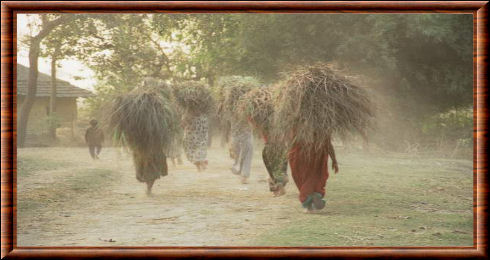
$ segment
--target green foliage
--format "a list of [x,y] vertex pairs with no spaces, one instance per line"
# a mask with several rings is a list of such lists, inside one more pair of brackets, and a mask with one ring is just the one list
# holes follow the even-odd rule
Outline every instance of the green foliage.
[[464,109],[452,109],[446,112],[434,115],[426,119],[422,127],[423,133],[429,138],[437,136],[439,140],[452,144],[459,143],[467,147],[472,147],[473,133],[472,129],[473,123],[473,109],[469,108]]
[[59,27],[43,42],[42,55],[49,56],[58,48],[60,57],[74,57],[85,62],[94,72],[99,82],[96,88],[97,96],[88,100],[89,108],[96,113],[116,95],[129,92],[149,76],[170,82],[190,80],[207,81],[217,101],[222,101],[223,92],[216,80],[229,75],[239,75],[250,76],[268,84],[280,80],[282,71],[289,71],[294,67],[322,62],[331,63],[352,75],[361,75],[362,80],[377,93],[386,94],[394,107],[386,108],[404,112],[401,120],[410,125],[402,131],[417,131],[416,135],[423,134],[420,120],[453,109],[460,109],[472,104],[472,49],[472,14],[262,14],[240,13],[240,14],[87,14],[75,15],[76,19]]
[[[195,14],[191,15],[154,15],[153,24],[163,32],[174,24],[172,40],[181,42],[189,47],[188,60],[183,61],[196,69],[196,74],[212,79],[227,74],[252,75],[269,83],[278,80],[280,73],[298,65],[311,64],[318,61],[327,62],[335,61],[342,67],[353,73],[360,73],[370,78],[384,78],[395,98],[403,99],[406,95],[412,95],[417,102],[433,104],[431,109],[436,112],[467,105],[472,101],[471,89],[472,81],[472,15],[436,14],[260,14]],[[172,23],[169,18],[176,18]]]
[[[396,67],[392,68],[383,68],[396,73],[398,80],[404,80],[408,83],[404,89],[400,89],[400,97],[407,94],[415,95],[420,103],[432,104],[434,112],[441,112],[454,107],[463,107],[472,103],[472,21],[471,16],[461,15],[431,14],[405,16],[401,15],[384,17],[383,19],[375,20],[377,24],[377,31],[381,31],[388,42]],[[393,28],[387,28],[383,26],[386,20],[395,19]]]
[[190,77],[197,80],[205,77],[212,86],[217,77],[233,73],[233,68],[229,65],[238,62],[237,57],[237,27],[239,22],[234,15],[191,14],[157,14],[153,16],[152,25],[163,39],[170,42],[178,42],[180,47],[185,46],[185,50],[178,48],[178,53],[185,54],[177,57],[174,61],[179,73],[184,77]]
[[58,59],[72,58],[77,57],[82,46],[85,38],[90,36],[90,34],[96,31],[94,23],[88,19],[88,15],[74,14],[68,14],[73,17],[66,22],[57,27],[43,40],[40,55],[42,57],[48,57]]
[[472,84],[472,15],[447,14],[248,14],[88,14],[76,16],[76,21],[65,24],[56,29],[45,42],[44,56],[50,53],[55,46],[61,45],[62,54],[75,56],[84,61],[95,71],[99,80],[112,87],[129,90],[142,81],[143,77],[153,76],[171,80],[184,79],[206,79],[211,86],[218,77],[235,74],[253,76],[268,82],[277,81],[280,73],[298,65],[334,61],[347,68],[353,73],[361,73],[372,78],[382,76],[396,83],[390,86],[398,98],[414,93],[420,101],[434,103],[438,112],[469,104],[472,99],[470,88]]

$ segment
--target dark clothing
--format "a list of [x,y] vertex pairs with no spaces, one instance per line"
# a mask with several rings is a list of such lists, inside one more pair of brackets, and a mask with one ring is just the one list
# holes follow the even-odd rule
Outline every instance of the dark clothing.
[[154,181],[162,176],[166,176],[168,173],[167,156],[160,150],[148,156],[137,153],[133,153],[133,159],[136,171],[136,179],[141,182],[146,182],[146,183]]
[[102,130],[96,126],[90,126],[86,131],[85,136],[85,140],[87,144],[92,145],[102,145],[102,143],[104,140],[104,135]]
[[89,150],[90,154],[93,159],[97,159],[102,147],[102,144],[104,140],[104,135],[102,130],[96,126],[90,126],[86,131],[85,136],[85,140],[89,147]]
[[102,148],[102,146],[100,145],[89,145],[89,152],[91,156],[93,159],[97,159],[99,154],[100,154],[100,152]]

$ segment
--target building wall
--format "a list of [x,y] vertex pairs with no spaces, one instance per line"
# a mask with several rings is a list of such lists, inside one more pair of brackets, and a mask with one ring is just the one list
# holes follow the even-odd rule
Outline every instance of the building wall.
[[[28,135],[37,136],[43,135],[47,133],[48,122],[47,122],[49,110],[49,97],[38,97],[33,105],[29,116],[27,130],[27,139],[30,136]],[[56,110],[56,114],[59,118],[61,126],[67,127],[71,127],[74,121],[77,117],[77,111],[76,98],[71,97],[69,98],[57,98]],[[17,103],[17,111],[20,111],[20,107],[23,101],[24,97],[22,96],[18,96]]]

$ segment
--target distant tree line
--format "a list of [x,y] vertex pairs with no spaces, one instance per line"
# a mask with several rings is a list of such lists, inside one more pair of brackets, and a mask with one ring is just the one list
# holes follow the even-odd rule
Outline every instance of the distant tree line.
[[[57,14],[39,15],[41,22],[37,25],[40,33],[24,40],[24,46],[30,48],[31,68],[37,67],[37,56],[47,57],[53,60],[52,68],[56,70],[56,61],[71,57],[80,60],[95,72],[98,82],[96,89],[98,95],[88,101],[94,113],[114,94],[128,91],[148,76],[159,77],[171,81],[183,79],[206,80],[212,87],[219,77],[229,75],[255,76],[267,85],[281,79],[281,72],[287,71],[297,65],[312,63],[319,61],[335,63],[341,69],[361,78],[366,85],[385,95],[385,100],[397,118],[423,134],[428,122],[436,115],[455,109],[465,109],[472,106],[472,57],[472,46],[473,23],[471,15],[455,14]],[[20,110],[21,118],[28,119],[29,101],[28,97]],[[31,77],[37,76],[31,71],[29,91],[34,91]],[[20,133],[25,124],[20,122]]]

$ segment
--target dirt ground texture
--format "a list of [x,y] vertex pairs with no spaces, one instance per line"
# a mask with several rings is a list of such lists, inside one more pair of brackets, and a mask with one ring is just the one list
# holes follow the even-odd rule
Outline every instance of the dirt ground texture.
[[17,199],[17,246],[349,246],[353,245],[376,246],[394,245],[403,246],[423,245],[468,246],[473,245],[472,187],[473,183],[472,162],[468,160],[431,159],[405,155],[375,154],[338,150],[340,172],[336,175],[332,173],[327,184],[327,207],[319,214],[305,214],[298,200],[298,192],[291,177],[284,196],[274,198],[268,188],[266,171],[261,159],[261,146],[255,147],[252,173],[248,184],[241,184],[240,179],[229,171],[232,164],[226,149],[215,145],[208,151],[209,167],[205,172],[197,172],[196,168],[183,157],[184,164],[173,166],[169,159],[169,175],[155,181],[152,198],[145,195],[145,185],[136,181],[131,156],[117,148],[104,148],[98,161],[91,160],[87,148],[23,148],[18,150]]

